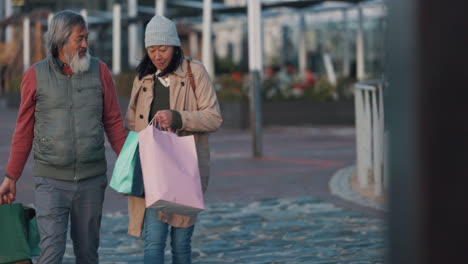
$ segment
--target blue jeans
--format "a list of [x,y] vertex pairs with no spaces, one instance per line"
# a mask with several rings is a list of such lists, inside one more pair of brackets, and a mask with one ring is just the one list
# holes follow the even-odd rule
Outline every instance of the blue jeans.
[[170,228],[172,255],[172,264],[191,264],[191,238],[194,230],[194,226],[186,228],[181,228],[173,227],[157,219],[157,209],[147,208],[145,212],[144,227],[144,238],[145,242],[144,249],[144,264],[164,264],[164,254],[166,242],[170,226]]

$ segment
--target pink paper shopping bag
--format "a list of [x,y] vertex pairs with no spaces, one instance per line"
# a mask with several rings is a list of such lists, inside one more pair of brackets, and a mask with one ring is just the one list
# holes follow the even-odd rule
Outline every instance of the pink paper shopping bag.
[[143,176],[146,206],[148,208],[156,208],[166,212],[187,215],[193,215],[205,209],[201,185],[195,141],[193,136],[184,136],[180,137],[173,133],[162,131],[150,125],[139,133],[139,150]]

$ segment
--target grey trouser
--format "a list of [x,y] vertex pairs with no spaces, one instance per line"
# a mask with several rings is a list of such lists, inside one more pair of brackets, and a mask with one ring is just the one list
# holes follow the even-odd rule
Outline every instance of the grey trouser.
[[68,226],[68,221],[70,218],[71,226],[71,238],[73,242],[73,247],[76,258],[76,263],[82,264],[91,263],[98,263],[99,234],[102,212],[102,208],[107,180],[106,175],[103,175],[77,182],[69,181],[64,181],[43,177],[35,177],[35,203],[38,226],[41,240],[40,245],[41,253],[38,260],[38,264],[61,264],[65,250]]

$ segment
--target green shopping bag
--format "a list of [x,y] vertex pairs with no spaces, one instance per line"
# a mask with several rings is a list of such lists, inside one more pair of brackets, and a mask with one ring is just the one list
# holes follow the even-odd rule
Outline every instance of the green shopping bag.
[[25,220],[27,224],[28,243],[31,251],[31,256],[39,256],[40,254],[40,247],[39,249],[40,238],[38,229],[37,222],[36,214],[34,209],[29,207],[24,207],[25,216]]
[[141,167],[139,155],[138,142],[138,132],[130,131],[127,137],[123,147],[116,161],[113,172],[110,184],[110,187],[117,191],[117,192],[134,196],[138,196],[140,197],[144,195],[143,186],[143,180]]
[[31,256],[31,249],[28,240],[28,224],[26,220],[23,205],[19,203],[9,204],[0,205],[0,263],[10,263],[29,259]]

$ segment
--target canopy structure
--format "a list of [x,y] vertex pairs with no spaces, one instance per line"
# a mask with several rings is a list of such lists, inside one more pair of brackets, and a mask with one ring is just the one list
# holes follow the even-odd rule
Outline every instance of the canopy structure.
[[[352,3],[356,4],[365,0],[337,0],[333,1],[321,0],[297,0],[293,1],[265,1],[261,3],[261,7],[262,11],[264,10],[276,8],[286,8],[301,9],[319,5],[325,2],[333,2]],[[215,14],[247,14],[247,6],[231,6],[220,3],[212,3],[212,12]],[[203,10],[203,2],[197,1],[189,1],[175,0],[168,2],[168,7],[179,8],[180,12],[189,12],[195,10]],[[184,13],[178,13],[181,15]]]

